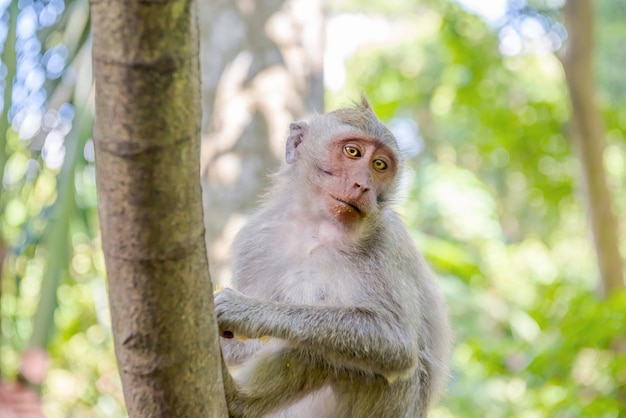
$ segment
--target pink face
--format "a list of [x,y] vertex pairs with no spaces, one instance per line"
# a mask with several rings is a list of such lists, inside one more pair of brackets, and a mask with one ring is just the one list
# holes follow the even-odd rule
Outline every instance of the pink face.
[[365,217],[375,209],[377,204],[377,197],[392,183],[397,171],[397,163],[393,153],[389,148],[374,139],[350,137],[346,139],[337,139],[327,146],[327,158],[321,163],[319,168],[322,173],[321,191],[325,205],[330,214],[338,221],[344,224],[350,224]]

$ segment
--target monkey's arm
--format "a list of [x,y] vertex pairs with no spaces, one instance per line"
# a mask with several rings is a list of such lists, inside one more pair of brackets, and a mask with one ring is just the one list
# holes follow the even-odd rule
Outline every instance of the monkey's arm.
[[295,346],[308,350],[325,360],[333,368],[353,369],[382,375],[390,379],[409,373],[416,365],[418,351],[416,337],[411,332],[408,325],[403,325],[397,317],[381,309],[376,311],[355,307],[329,307],[302,305],[293,305],[264,301],[248,297],[231,289],[223,289],[215,294],[215,304],[220,330],[251,338],[266,336],[283,339]]

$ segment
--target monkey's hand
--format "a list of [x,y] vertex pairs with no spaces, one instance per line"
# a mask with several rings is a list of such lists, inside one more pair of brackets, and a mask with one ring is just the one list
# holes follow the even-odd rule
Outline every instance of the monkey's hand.
[[241,293],[229,288],[225,288],[214,293],[214,298],[216,314],[221,337],[229,338],[235,337],[258,338],[264,336],[264,332],[254,325],[258,322],[253,320],[260,307],[260,301],[246,296]]

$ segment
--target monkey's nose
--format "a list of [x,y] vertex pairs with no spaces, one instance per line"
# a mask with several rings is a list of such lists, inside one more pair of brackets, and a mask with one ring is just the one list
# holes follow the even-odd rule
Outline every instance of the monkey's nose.
[[361,184],[361,182],[355,182],[354,184],[354,188],[356,189],[360,189],[361,194],[362,193],[365,193],[370,190],[370,188]]

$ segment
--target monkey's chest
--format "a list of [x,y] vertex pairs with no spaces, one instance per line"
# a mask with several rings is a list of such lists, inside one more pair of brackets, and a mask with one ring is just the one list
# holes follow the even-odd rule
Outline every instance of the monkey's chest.
[[346,265],[345,260],[338,260],[333,257],[322,254],[322,256],[316,256],[296,262],[285,268],[280,276],[282,298],[285,302],[297,304],[328,305],[353,305],[355,296],[360,293],[354,281],[354,272]]

